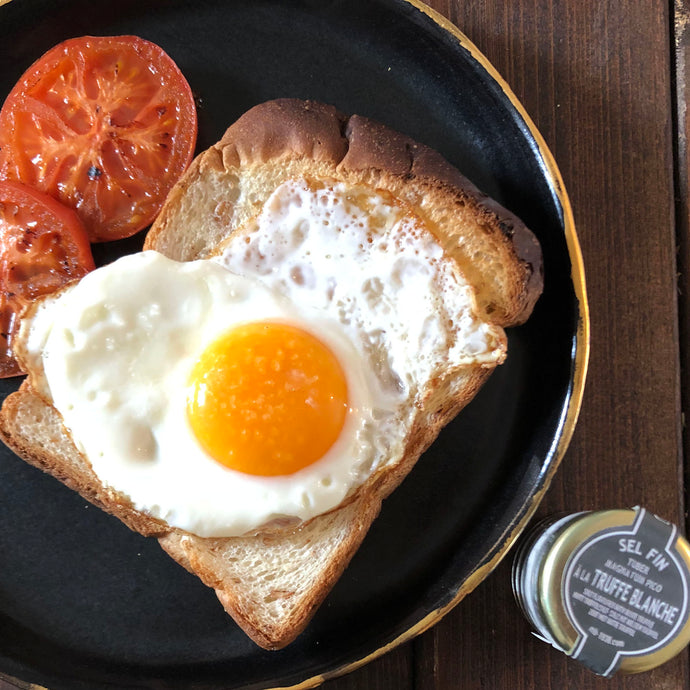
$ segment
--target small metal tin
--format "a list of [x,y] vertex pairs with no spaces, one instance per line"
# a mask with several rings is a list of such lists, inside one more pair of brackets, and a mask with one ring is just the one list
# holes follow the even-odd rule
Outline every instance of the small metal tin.
[[609,677],[616,673],[636,673],[652,669],[676,655],[690,642],[690,546],[675,526],[639,507],[627,509],[586,512],[552,517],[537,525],[524,539],[515,557],[512,576],[514,593],[520,606],[539,637],[600,675]]

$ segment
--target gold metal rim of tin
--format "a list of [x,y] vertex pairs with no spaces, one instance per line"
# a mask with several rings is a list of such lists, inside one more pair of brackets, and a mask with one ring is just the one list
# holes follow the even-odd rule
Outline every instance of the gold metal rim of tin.
[[[579,635],[568,616],[563,602],[562,582],[570,557],[578,546],[601,531],[611,528],[632,526],[638,513],[633,509],[615,509],[577,515],[563,526],[546,552],[538,572],[536,597],[540,613],[553,639],[566,654],[571,655],[578,641]],[[666,644],[657,650],[646,654],[623,656],[618,670],[622,673],[631,674],[650,670],[671,659],[690,643],[690,616],[682,627]],[[690,544],[679,534],[675,542],[676,552],[690,571]]]

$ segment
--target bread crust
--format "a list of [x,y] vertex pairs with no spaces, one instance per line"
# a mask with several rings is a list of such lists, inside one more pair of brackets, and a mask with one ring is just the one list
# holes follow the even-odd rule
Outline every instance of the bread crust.
[[[283,98],[253,108],[228,129],[220,142],[198,157],[172,191],[146,240],[144,249],[155,249],[179,261],[208,257],[264,203],[261,195],[242,206],[232,194],[241,180],[268,179],[266,196],[281,182],[294,176],[341,180],[388,192],[409,204],[435,234],[447,253],[457,262],[476,290],[480,307],[486,320],[500,326],[514,325],[527,319],[542,288],[541,252],[534,236],[517,218],[482,194],[438,153],[382,125],[358,116],[346,117],[329,105]],[[470,365],[431,382],[423,398],[416,401],[417,412],[400,462],[384,465],[335,509],[299,525],[271,525],[248,536],[224,538],[201,538],[136,510],[126,497],[101,485],[91,466],[74,445],[50,399],[39,365],[23,350],[17,355],[31,374],[18,391],[7,398],[0,413],[0,437],[21,458],[52,475],[141,534],[156,537],[169,555],[214,590],[226,610],[257,644],[270,650],[286,646],[304,629],[357,550],[385,499],[401,482],[443,427],[471,400],[492,371],[492,366]],[[256,573],[241,560],[251,554],[255,562],[276,559],[286,570],[313,567],[313,577],[306,583],[281,574],[273,586],[269,578],[258,587],[248,581]],[[475,267],[477,254],[496,251],[502,272],[500,287],[484,276],[485,266]],[[188,233],[190,219],[201,213],[209,221],[200,236]],[[448,219],[459,217],[472,228],[456,229]],[[279,561],[282,553],[301,553],[296,562]]]
[[[212,171],[224,177],[229,188],[243,171],[254,176],[260,168],[285,171],[279,182],[301,173],[322,179],[338,179],[386,190],[411,204],[436,235],[445,249],[458,263],[472,284],[477,285],[479,305],[490,322],[504,327],[521,324],[527,319],[543,289],[543,269],[541,248],[535,236],[518,217],[484,194],[436,151],[373,120],[356,115],[346,116],[328,104],[294,99],[280,99],[260,104],[249,110],[230,126],[219,142],[197,157],[168,198],[147,236],[144,248],[158,250],[182,261],[208,256],[233,226],[226,224],[207,234],[203,243],[181,248],[177,243],[184,232],[177,224],[185,196]],[[451,223],[440,219],[441,211],[452,219],[459,213],[477,226],[472,241],[459,241],[459,233]],[[483,280],[484,266],[478,266],[477,256],[488,252],[501,258],[493,266],[506,274],[500,282]]]

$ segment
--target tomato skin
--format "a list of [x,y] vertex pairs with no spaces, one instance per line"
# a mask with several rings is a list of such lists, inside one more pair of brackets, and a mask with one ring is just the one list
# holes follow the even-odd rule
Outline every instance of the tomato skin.
[[49,194],[77,212],[94,242],[128,237],[149,225],[157,214],[168,192],[192,160],[197,134],[196,108],[190,87],[174,61],[157,45],[136,36],[84,37],[67,40],[48,51],[24,73],[8,96],[0,112],[0,177],[19,181]]
[[22,373],[13,355],[12,346],[20,325],[21,314],[25,307],[38,297],[52,293],[66,284],[81,277],[95,268],[87,233],[76,213],[51,197],[21,184],[9,181],[0,181],[0,378]]

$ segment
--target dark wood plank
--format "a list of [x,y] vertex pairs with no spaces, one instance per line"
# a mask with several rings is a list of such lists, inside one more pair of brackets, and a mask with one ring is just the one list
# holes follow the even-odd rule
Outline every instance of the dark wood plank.
[[414,678],[413,649],[411,644],[407,644],[398,647],[386,654],[355,671],[323,684],[324,690],[383,690],[415,690]]
[[[681,400],[684,413],[684,458],[690,457],[690,437],[685,416],[690,408],[690,347],[687,346],[690,341],[690,150],[688,143],[690,132],[690,93],[688,80],[690,76],[690,3],[686,0],[676,0],[674,7],[674,34],[677,125],[676,129],[677,143],[676,215],[678,253],[679,299],[679,339],[685,346],[680,349],[681,365]],[[690,467],[686,461],[684,480],[686,488],[690,482]],[[686,516],[686,529],[690,531],[690,522]]]

